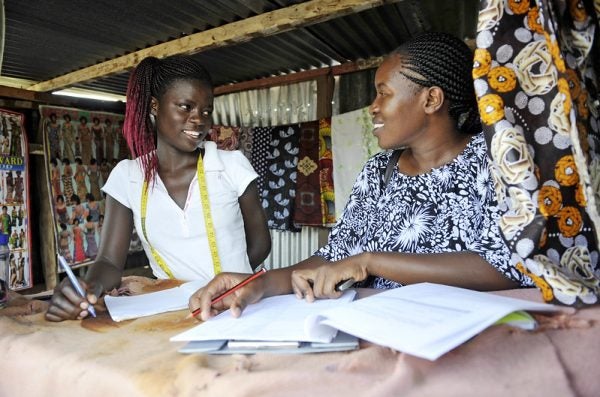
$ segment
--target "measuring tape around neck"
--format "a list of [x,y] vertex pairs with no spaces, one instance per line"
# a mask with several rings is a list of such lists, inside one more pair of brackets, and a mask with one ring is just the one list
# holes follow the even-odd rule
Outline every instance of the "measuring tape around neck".
[[[216,241],[216,236],[212,219],[203,163],[202,155],[199,153],[197,165],[197,176],[204,217],[206,231],[213,264],[214,273],[215,275],[221,272],[221,266]],[[143,235],[150,249],[152,255],[156,262],[169,278],[175,278],[167,264],[150,242],[146,230],[146,219],[148,196],[148,182],[145,178],[142,189],[141,206],[141,223]]]

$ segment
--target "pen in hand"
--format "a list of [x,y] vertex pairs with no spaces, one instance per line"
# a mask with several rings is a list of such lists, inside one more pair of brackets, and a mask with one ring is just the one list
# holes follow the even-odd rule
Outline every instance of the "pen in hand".
[[[252,274],[238,284],[212,299],[211,306],[220,301],[229,295],[240,289],[246,285],[260,276],[266,273],[267,269],[263,267],[257,272]],[[186,318],[195,317],[201,312],[201,308],[197,308]]]
[[343,292],[344,291],[350,288],[355,283],[355,279],[353,278],[348,278],[350,279],[343,280],[336,284],[335,289],[337,291]]
[[[59,263],[67,275],[72,285],[80,296],[87,300],[86,294],[81,285],[78,281],[74,274],[72,270],[64,258],[60,254],[58,257]],[[96,317],[95,309],[92,305],[88,303],[87,311],[94,317]]]

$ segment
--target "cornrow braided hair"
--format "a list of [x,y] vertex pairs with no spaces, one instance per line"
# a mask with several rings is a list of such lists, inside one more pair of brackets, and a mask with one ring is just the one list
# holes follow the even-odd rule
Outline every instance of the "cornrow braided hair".
[[212,81],[208,73],[203,66],[188,56],[177,55],[161,59],[154,57],[148,57],[142,60],[132,72],[128,81],[126,110],[123,128],[123,133],[133,157],[140,159],[146,181],[153,181],[158,169],[158,160],[156,156],[156,127],[150,116],[151,112],[150,106],[152,97],[160,100],[162,96],[176,80],[198,80],[212,88]]
[[449,114],[455,122],[459,131],[468,134],[475,134],[480,132],[482,128],[477,106],[472,77],[473,54],[467,45],[462,41],[454,36],[445,33],[433,32],[427,32],[419,35],[404,43],[390,54],[402,57],[403,69],[400,73],[413,82],[424,87],[439,86],[444,92],[445,96],[449,101]]

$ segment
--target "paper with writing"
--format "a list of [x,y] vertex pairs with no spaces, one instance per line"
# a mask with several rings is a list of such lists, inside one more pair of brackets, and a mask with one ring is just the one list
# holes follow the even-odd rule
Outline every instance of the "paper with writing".
[[534,311],[557,311],[563,309],[557,306],[506,297],[459,288],[427,283],[421,283],[390,290],[320,313],[320,324],[332,327],[366,340],[410,354],[428,359],[434,360],[482,331],[510,313],[521,310]]

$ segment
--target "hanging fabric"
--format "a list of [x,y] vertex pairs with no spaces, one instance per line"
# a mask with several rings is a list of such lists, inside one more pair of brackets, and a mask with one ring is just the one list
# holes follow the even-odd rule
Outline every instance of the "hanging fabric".
[[381,151],[376,138],[373,134],[373,126],[368,106],[360,109],[334,116],[331,121],[331,134],[333,158],[333,179],[335,186],[335,192],[336,214],[339,219],[349,197],[356,178],[367,160],[375,154]]
[[213,125],[209,132],[209,139],[217,144],[217,148],[221,150],[238,150],[239,146],[239,137],[241,128],[239,127],[222,126],[218,125]]
[[512,252],[512,264],[517,271],[527,274],[541,290],[544,300],[574,306],[597,303],[600,296],[600,273],[597,235],[600,224],[598,216],[599,173],[598,86],[597,75],[599,58],[591,55],[597,53],[598,43],[594,41],[600,3],[595,0],[595,11],[591,1],[537,0],[488,0],[480,2],[473,75],[478,103],[492,164],[492,174],[502,215],[499,221],[504,237]]
[[319,121],[300,123],[299,149],[297,169],[296,194],[294,208],[294,216],[293,221],[296,226],[323,226],[322,217],[320,185],[319,148]]
[[320,185],[321,197],[322,219],[323,226],[333,226],[336,222],[336,208],[334,178],[333,151],[332,130],[332,120],[329,118],[319,120],[319,145]]
[[269,193],[262,196],[263,207],[267,218],[268,227],[272,229],[298,231],[293,222],[293,215],[296,190],[296,184],[298,157],[299,150],[298,143],[300,130],[299,123],[276,127],[272,127],[267,156],[267,168],[263,192]]

